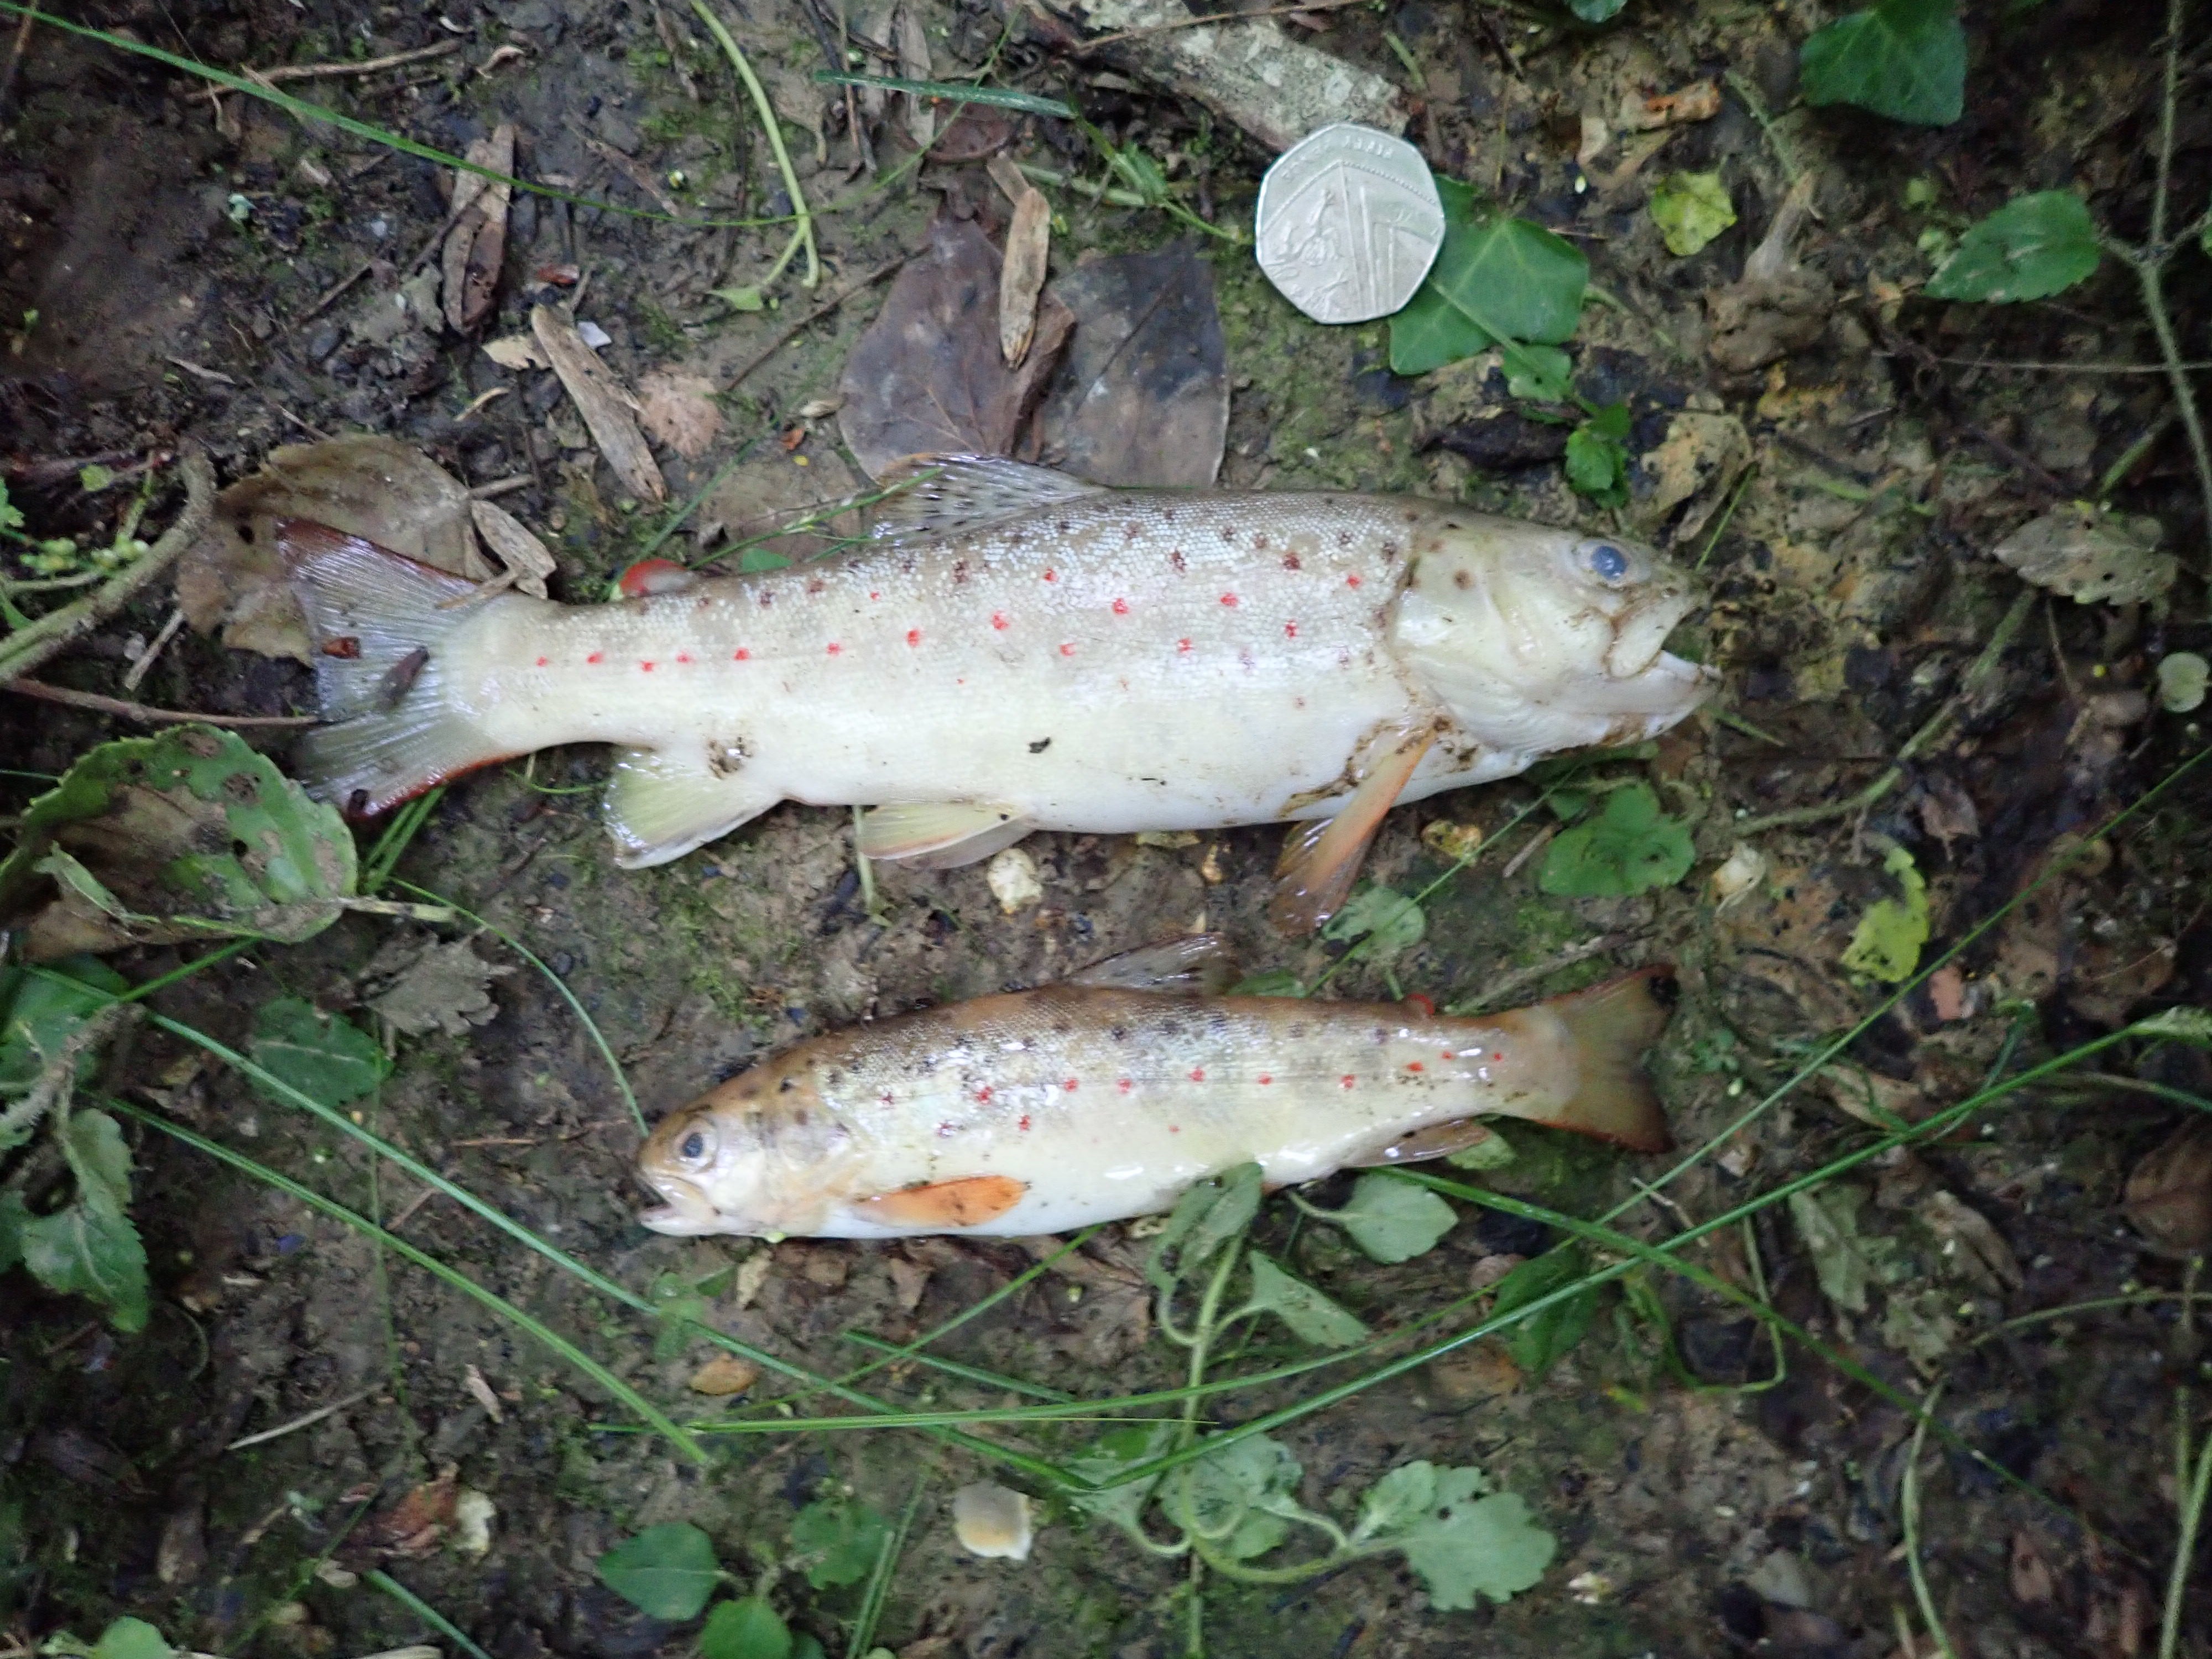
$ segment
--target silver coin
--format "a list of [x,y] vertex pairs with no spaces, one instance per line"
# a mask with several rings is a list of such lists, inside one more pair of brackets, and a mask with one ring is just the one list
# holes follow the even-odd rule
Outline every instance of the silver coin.
[[1281,293],[1308,316],[1325,324],[1356,323],[1390,315],[1408,302],[1435,260],[1445,234],[1444,215],[1435,180],[1419,151],[1404,140],[1358,124],[1340,123],[1317,130],[1279,156],[1262,179],[1256,208],[1255,252],[1260,266]]

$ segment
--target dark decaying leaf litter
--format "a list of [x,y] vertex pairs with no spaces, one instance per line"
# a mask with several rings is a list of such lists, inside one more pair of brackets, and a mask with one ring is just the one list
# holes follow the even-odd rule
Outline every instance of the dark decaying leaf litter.
[[[108,5],[0,28],[0,1648],[27,1654],[762,1659],[1765,1654],[1788,1659],[2207,1659],[2212,1650],[2205,1253],[2212,1249],[2212,764],[2205,762],[2212,162],[2203,8],[1900,0],[1686,9],[1638,0],[1222,8],[1158,1],[540,1],[353,14],[217,0],[172,15]],[[1702,594],[1670,647],[1717,672],[1713,702],[1669,732],[1392,811],[1342,908],[1297,942],[1267,923],[1279,829],[1040,836],[945,872],[856,860],[849,814],[789,804],[659,870],[615,869],[595,813],[609,759],[589,744],[507,758],[361,825],[297,788],[285,721],[313,714],[316,660],[275,526],[309,518],[451,574],[568,604],[684,591],[693,568],[795,574],[850,551],[898,461],[934,451],[1015,457],[1104,485],[1408,494],[1667,551]],[[1036,986],[1164,935],[1226,934],[1240,992],[1486,1015],[1663,965],[1673,1019],[1650,1063],[1676,1152],[1649,1158],[1520,1123],[1436,1126],[1382,1167],[1273,1194],[1243,1165],[1155,1218],[1070,1239],[673,1239],[637,1225],[640,1130],[784,1043],[925,1006]],[[1340,120],[1403,136],[1438,184],[1445,240],[1409,305],[1374,324],[1313,325],[1256,268],[1254,201],[1279,152]],[[399,708],[428,659],[404,654],[380,695]]]

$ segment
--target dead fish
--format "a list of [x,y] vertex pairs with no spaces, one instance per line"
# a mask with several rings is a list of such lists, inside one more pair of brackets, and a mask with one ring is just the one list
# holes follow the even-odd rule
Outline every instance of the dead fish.
[[319,793],[373,814],[475,767],[569,741],[618,746],[605,816],[625,867],[656,866],[720,836],[781,800],[865,807],[863,854],[940,868],[985,858],[1037,829],[1103,833],[1209,829],[1280,819],[1319,821],[1285,853],[1280,921],[1310,927],[1337,905],[1392,802],[1516,774],[1550,751],[1650,738],[1685,717],[1711,690],[1709,673],[1662,649],[1693,600],[1688,579],[1649,549],[1415,499],[1349,494],[1106,489],[1007,459],[937,456],[911,462],[873,544],[841,558],[769,573],[704,580],[665,568],[635,581],[629,599],[576,607],[473,586],[317,524],[284,521],[277,538],[312,626],[324,726],[307,736],[300,765]]
[[1669,1135],[1641,1058],[1665,1024],[1667,969],[1647,970],[1527,1008],[1479,1018],[1435,1017],[1410,1006],[1194,994],[1192,969],[1220,959],[1218,939],[1200,935],[1114,958],[1057,985],[897,1016],[799,1042],[663,1120],[640,1152],[641,1176],[665,1201],[640,1218],[659,1232],[872,1238],[944,1232],[1036,1236],[1166,1210],[1190,1185],[1253,1161],[1272,1187],[1310,1182],[1341,1168],[1404,1163],[1442,1155],[1482,1138],[1478,1115],[1497,1114],[1595,1136],[1643,1152],[1665,1150]]

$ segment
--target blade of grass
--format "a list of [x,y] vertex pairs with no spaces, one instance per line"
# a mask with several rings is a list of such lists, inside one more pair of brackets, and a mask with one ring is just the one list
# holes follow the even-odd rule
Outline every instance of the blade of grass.
[[489,1655],[435,1609],[380,1569],[365,1572],[363,1580],[404,1606],[441,1633],[460,1647],[474,1659],[491,1659]]
[[380,892],[391,877],[392,870],[444,794],[447,786],[441,784],[404,803],[388,823],[363,861],[360,885],[362,892],[371,895]]
[[848,1332],[843,1334],[846,1340],[891,1357],[886,1364],[903,1359],[980,1385],[1062,1404],[1075,1403],[1078,1397],[1064,1391],[928,1354],[908,1355],[898,1346],[860,1332]]
[[855,1620],[846,1651],[855,1659],[872,1652],[873,1638],[888,1596],[894,1569],[906,1543],[923,1497],[925,1482],[918,1480],[897,1524],[884,1541],[865,1591],[861,1607]]
[[983,105],[1066,119],[1074,118],[1079,112],[1064,101],[1014,89],[985,87],[957,82],[909,80],[896,77],[827,71],[817,71],[812,77],[817,83],[870,88],[930,98],[959,105]]
[[589,1378],[696,1463],[710,1467],[714,1458],[694,1437],[574,1343],[473,1279],[344,1206],[262,1164],[131,1103],[109,1097],[102,1101],[106,1109],[141,1121],[300,1200],[430,1273],[440,1280],[510,1322]]

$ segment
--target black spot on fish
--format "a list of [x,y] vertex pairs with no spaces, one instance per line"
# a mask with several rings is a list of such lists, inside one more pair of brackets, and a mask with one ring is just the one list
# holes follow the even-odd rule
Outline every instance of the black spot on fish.
[[380,678],[375,700],[380,712],[390,713],[406,694],[428,661],[430,654],[427,647],[419,646],[398,659]]
[[1384,557],[1394,560],[1399,556],[1401,550],[1399,543],[1392,539],[1385,539],[1381,545],[1381,550]]
[[1301,1039],[1308,1035],[1309,1026],[1307,1022],[1297,1021],[1291,1024],[1288,1029],[1288,1036],[1293,1039]]
[[789,1076],[786,1076],[780,1080],[779,1092],[787,1092],[794,1090],[797,1086],[796,1080]]
[[771,608],[774,596],[773,589],[763,587],[759,593],[758,604],[761,608]]
[[1044,752],[1050,745],[1053,739],[1049,737],[1029,742],[1027,746],[1029,754],[1036,755]]
[[1179,574],[1187,570],[1187,561],[1181,549],[1170,550],[1170,562],[1173,568]]
[[1111,1040],[1118,1042],[1127,1041],[1130,1034],[1126,1027],[1118,1025],[1109,1029],[1109,1034]]
[[964,584],[968,579],[968,564],[965,559],[955,562],[951,573],[953,581],[957,584]]
[[1070,528],[1070,520],[1062,519],[1056,521],[1056,529],[1059,533],[1064,534],[1067,533]]
[[1463,568],[1454,572],[1453,580],[1455,586],[1462,590],[1471,587],[1472,582],[1471,574]]
[[808,1126],[810,1120],[810,1114],[807,1109],[800,1108],[794,1110],[792,1120],[795,1127],[803,1128]]

